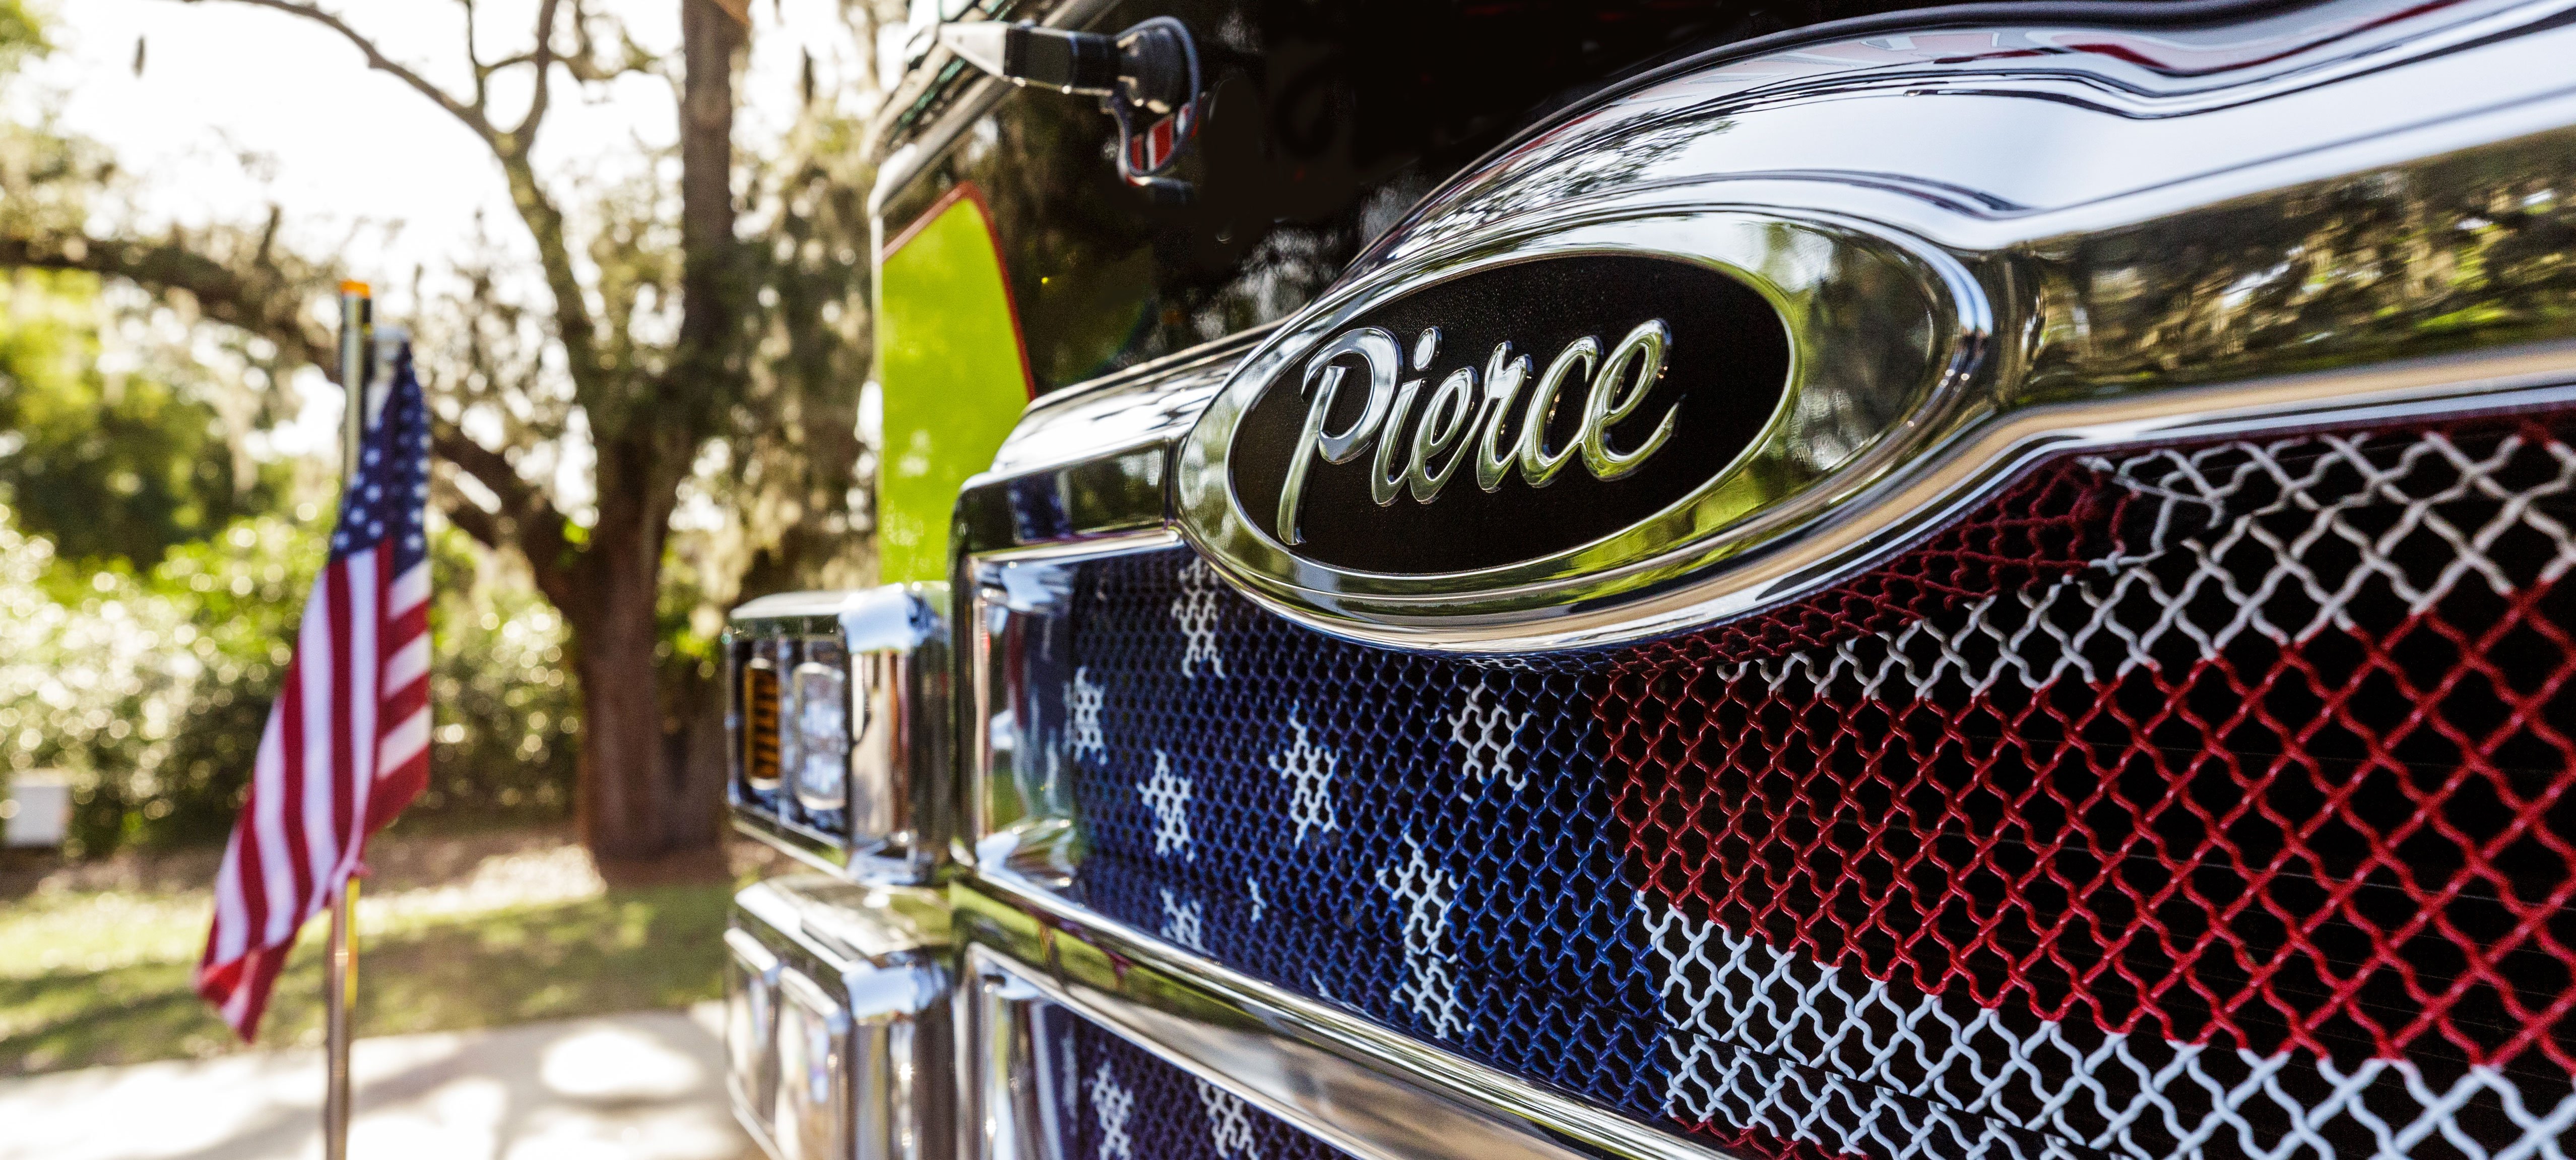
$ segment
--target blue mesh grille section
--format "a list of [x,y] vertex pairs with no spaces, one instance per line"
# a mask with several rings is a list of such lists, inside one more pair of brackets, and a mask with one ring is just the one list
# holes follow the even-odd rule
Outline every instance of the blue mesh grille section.
[[1074,804],[1088,843],[1080,887],[1094,908],[1294,990],[1324,999],[1497,1066],[1651,1118],[1662,1112],[1656,984],[1645,969],[1601,774],[1597,675],[1503,672],[1338,642],[1256,610],[1179,549],[1083,564],[1074,587],[1064,684]]
[[1245,1101],[1174,1066],[1067,1010],[1050,1005],[1040,1008],[1035,1023],[1037,1045],[1048,1074],[1057,1155],[1070,1160],[1347,1160],[1349,1154],[1302,1132]]
[[1255,609],[1177,549],[1009,574],[1010,774],[1035,818],[1077,821],[1081,901],[1164,939],[1493,1065],[1748,1155],[1793,1158],[2504,1157],[2562,1155],[2576,1106],[2576,589],[2576,426],[2559,413],[2092,454],[2047,464],[1912,549],[1831,589],[1703,632],[1545,671],[1511,671],[1341,643]]

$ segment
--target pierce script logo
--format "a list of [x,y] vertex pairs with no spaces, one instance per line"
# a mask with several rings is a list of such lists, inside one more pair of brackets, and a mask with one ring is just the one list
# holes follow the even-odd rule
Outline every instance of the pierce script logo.
[[[1292,546],[1304,540],[1297,519],[1309,473],[1315,465],[1349,463],[1376,447],[1369,479],[1372,501],[1385,508],[1407,494],[1416,502],[1431,504],[1463,464],[1473,458],[1477,488],[1494,493],[1514,469],[1531,488],[1548,487],[1579,452],[1583,465],[1597,480],[1612,481],[1632,474],[1671,439],[1679,408],[1668,409],[1640,446],[1626,452],[1612,448],[1609,431],[1643,404],[1662,378],[1670,327],[1654,318],[1632,328],[1605,359],[1598,339],[1588,335],[1568,343],[1548,364],[1524,404],[1521,397],[1533,364],[1506,340],[1493,347],[1481,381],[1472,365],[1452,370],[1431,392],[1416,423],[1412,411],[1427,379],[1415,377],[1399,386],[1396,339],[1380,327],[1355,328],[1330,341],[1308,364],[1304,391],[1311,401],[1280,498],[1275,529]],[[1577,434],[1563,448],[1547,448],[1549,422],[1568,380],[1588,381]],[[1368,396],[1350,429],[1329,431],[1327,422],[1356,358]],[[1423,330],[1414,345],[1413,368],[1424,371],[1438,353],[1441,333],[1437,327]]]
[[1777,312],[1752,289],[1713,268],[1662,258],[1585,255],[1500,267],[1436,285],[1373,308],[1282,368],[1243,414],[1227,455],[1230,487],[1243,516],[1298,557],[1344,569],[1389,574],[1455,572],[1535,560],[1615,534],[1695,492],[1733,462],[1771,420],[1787,384],[1789,345]]

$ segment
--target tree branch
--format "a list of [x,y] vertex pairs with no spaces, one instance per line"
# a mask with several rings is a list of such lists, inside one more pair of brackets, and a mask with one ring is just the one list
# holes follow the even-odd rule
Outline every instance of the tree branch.
[[574,0],[573,21],[575,40],[574,53],[560,62],[576,80],[587,83],[603,83],[631,73],[651,73],[656,59],[634,42],[621,23],[616,26],[621,57],[612,63],[603,61],[591,25],[591,19],[582,0]]
[[477,43],[477,17],[476,0],[460,0],[465,26],[464,49],[475,89],[474,106],[478,108],[486,107],[488,100],[488,79],[497,69],[506,65],[507,61],[488,66],[479,59]]
[[440,513],[452,524],[489,549],[499,551],[511,546],[508,537],[499,520],[493,515],[460,496],[441,496]]
[[556,60],[552,45],[560,0],[541,0],[537,17],[535,43],[531,62],[534,67],[533,86],[529,105],[518,125],[512,132],[513,143],[523,152],[532,147],[536,132],[549,106],[551,73]]
[[185,291],[205,316],[276,342],[283,356],[322,367],[337,377],[337,345],[331,333],[304,312],[309,293],[328,279],[325,270],[300,275],[263,261],[247,271],[236,271],[215,258],[194,250],[176,236],[158,241],[100,240],[77,236],[57,238],[0,233],[0,266],[81,271],[128,280],[155,291]]
[[501,500],[501,512],[488,512],[459,496],[441,507],[451,522],[494,550],[514,545],[526,559],[541,593],[564,609],[580,590],[572,571],[575,560],[566,531],[568,522],[543,493],[520,476],[504,456],[472,440],[453,424],[433,420],[432,443],[437,456],[493,492]]
[[433,427],[432,445],[439,455],[472,477],[499,498],[505,512],[515,518],[545,504],[543,497],[521,477],[503,455],[487,448],[465,435],[453,424],[435,420]]
[[[487,141],[494,141],[498,136],[480,103],[468,104],[455,98],[413,70],[391,59],[371,40],[335,14],[298,0],[228,0],[237,3],[279,11],[318,23],[337,33],[363,53],[370,68],[387,72],[435,103]],[[187,3],[196,3],[202,0],[182,0]]]

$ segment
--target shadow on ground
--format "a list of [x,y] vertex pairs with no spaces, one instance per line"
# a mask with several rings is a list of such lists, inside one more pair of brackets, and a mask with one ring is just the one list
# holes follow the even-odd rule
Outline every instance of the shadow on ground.
[[[351,1059],[356,1109],[350,1153],[380,1160],[443,1160],[460,1156],[690,1160],[756,1160],[759,1154],[728,1113],[715,1004],[700,1004],[689,1013],[648,1012],[536,1023],[507,1028],[360,1039]],[[302,1049],[72,1071],[0,1082],[0,1160],[308,1160],[319,1153],[320,1052]]]
[[[721,883],[623,889],[576,901],[413,919],[361,946],[357,1024],[360,1036],[484,1027],[581,1015],[679,1007],[719,995],[723,927],[731,886]],[[95,971],[64,971],[0,980],[0,1076],[224,1053],[238,1049],[231,1034],[191,989],[192,964],[150,962]],[[262,1033],[264,1047],[320,1043],[323,922],[310,924],[277,984]]]

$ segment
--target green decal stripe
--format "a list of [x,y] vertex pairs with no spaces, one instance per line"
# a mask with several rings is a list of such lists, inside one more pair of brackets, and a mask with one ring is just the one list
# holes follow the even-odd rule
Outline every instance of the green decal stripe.
[[989,214],[971,185],[961,184],[901,235],[881,257],[879,327],[884,439],[878,510],[882,578],[889,583],[945,579],[951,514],[961,484],[988,466],[1033,393],[1027,356]]

